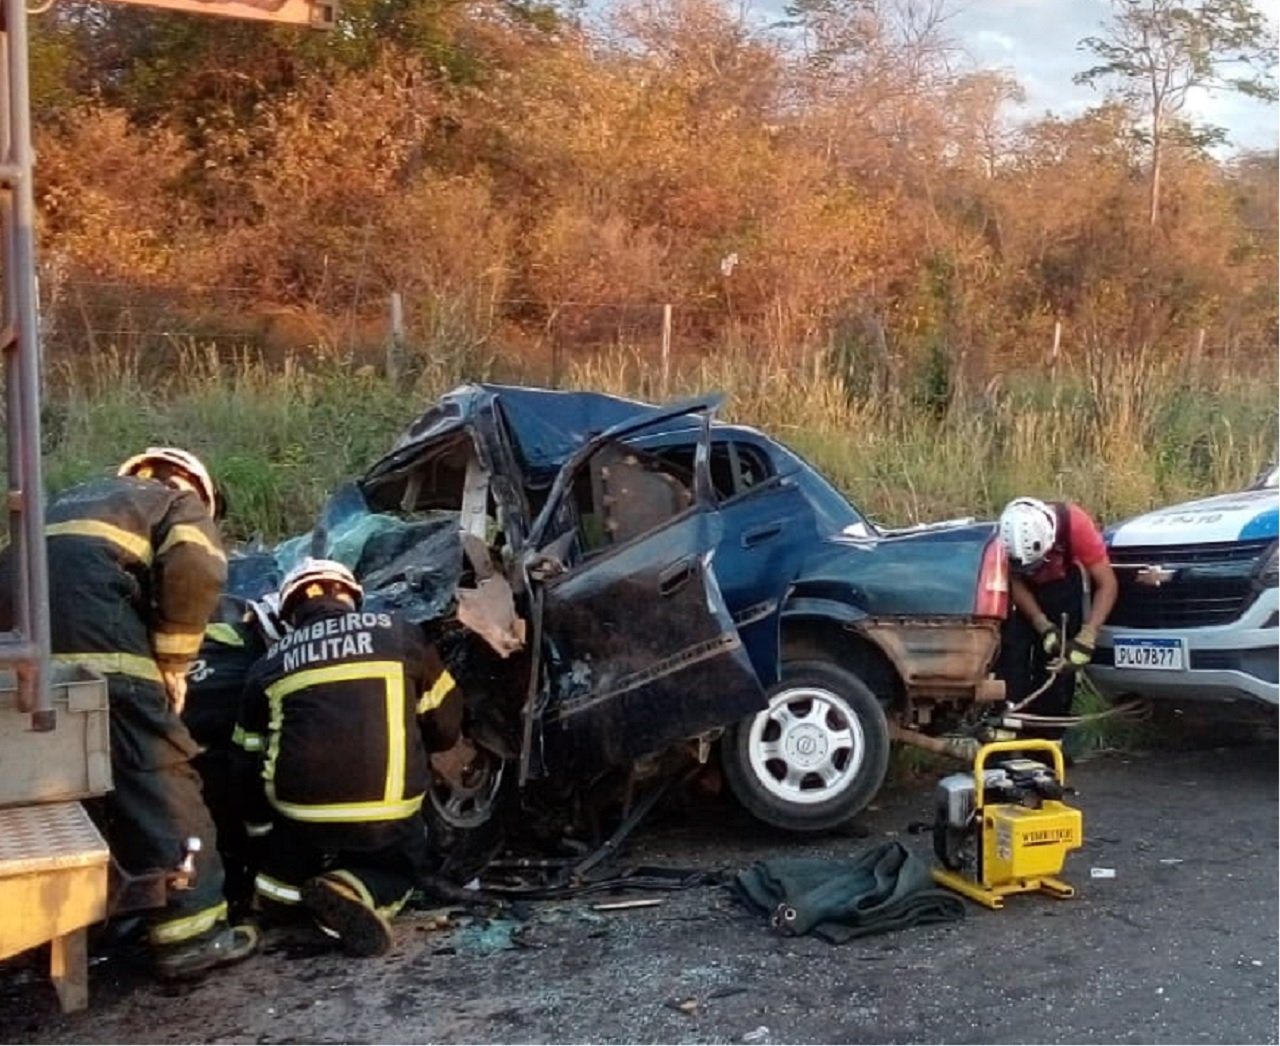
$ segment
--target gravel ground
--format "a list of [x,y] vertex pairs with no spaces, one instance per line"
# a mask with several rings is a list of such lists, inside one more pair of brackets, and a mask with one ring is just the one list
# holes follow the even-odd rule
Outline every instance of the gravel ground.
[[[155,984],[125,956],[98,957],[91,972],[91,1009],[70,1017],[58,1014],[39,951],[0,966],[0,1042],[690,1042],[1010,1042],[1277,1042],[1277,753],[1274,744],[1241,748],[1095,758],[1070,773],[1085,820],[1086,846],[1068,859],[1065,875],[1079,891],[1072,901],[1017,896],[998,914],[970,905],[964,922],[902,931],[833,946],[812,938],[782,938],[715,886],[661,894],[658,906],[614,912],[594,910],[607,896],[529,905],[522,922],[462,920],[442,930],[426,912],[403,918],[393,954],[379,960],[349,961],[306,941],[277,939],[255,960],[182,988]],[[730,871],[783,852],[838,857],[894,835],[927,857],[927,836],[906,836],[908,822],[928,817],[932,777],[888,788],[860,826],[871,834],[800,841],[762,829],[724,800],[661,815],[633,838],[630,856],[647,863]],[[1115,878],[1093,878],[1092,868],[1114,868]]]

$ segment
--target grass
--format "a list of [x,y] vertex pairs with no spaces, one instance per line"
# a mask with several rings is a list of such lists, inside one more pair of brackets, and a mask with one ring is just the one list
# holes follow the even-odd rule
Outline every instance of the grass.
[[73,372],[65,370],[50,377],[51,394],[44,407],[45,482],[51,492],[106,471],[130,453],[147,445],[170,444],[187,447],[205,459],[229,497],[227,532],[230,538],[274,540],[309,528],[326,497],[344,480],[357,474],[389,449],[396,435],[455,378],[426,368],[397,381],[387,380],[370,367],[335,359],[309,361],[305,366],[292,359],[274,370],[247,358],[222,359],[211,349],[188,348],[177,354],[174,368],[162,374],[144,373],[132,357],[113,355]]
[[[1104,523],[1181,499],[1240,487],[1277,453],[1274,359],[1267,374],[1246,379],[1224,375],[1189,387],[1173,365],[1112,370],[1109,386],[1077,375],[1054,385],[1035,375],[1017,376],[979,391],[951,390],[944,404],[907,386],[880,397],[856,391],[822,363],[793,369],[743,351],[728,351],[677,367],[670,379],[670,397],[716,390],[726,393],[722,417],[760,427],[805,455],[875,520],[901,524],[968,514],[992,519],[1007,499],[1021,493],[1076,499]],[[173,366],[160,372],[141,366],[137,357],[115,351],[52,370],[44,412],[45,480],[51,492],[110,470],[127,455],[151,443],[189,446],[207,460],[229,496],[228,538],[273,540],[309,529],[328,494],[390,448],[396,436],[439,394],[465,380],[522,381],[520,363],[462,353],[419,354],[395,381],[372,367],[337,358],[288,358],[277,368],[190,344],[174,352]],[[658,372],[633,351],[619,350],[568,366],[566,385],[646,399],[663,399]],[[1153,736],[1150,724],[1102,719],[1074,730],[1074,750],[1145,746]],[[1076,711],[1097,711],[1102,700],[1085,691]],[[897,774],[918,773],[915,753],[906,753]]]
[[[1240,487],[1277,453],[1275,377],[1219,378],[1215,384],[1188,388],[1172,365],[1113,375],[1113,385],[1095,393],[1084,378],[1067,378],[1054,387],[1036,376],[1014,376],[999,387],[953,393],[944,408],[907,388],[882,397],[852,393],[842,378],[819,365],[792,369],[732,350],[678,367],[671,376],[670,397],[717,389],[727,395],[721,416],[762,428],[806,456],[873,518],[895,525],[970,514],[991,519],[1011,496],[1026,493],[1077,500],[1104,523],[1194,496]],[[290,359],[271,369],[249,357],[221,357],[211,348],[188,346],[176,351],[172,368],[159,373],[141,368],[136,357],[112,352],[49,375],[45,420],[45,478],[52,492],[102,471],[150,442],[186,445],[206,458],[230,495],[229,537],[274,539],[307,529],[328,493],[388,450],[398,433],[437,395],[464,380],[521,380],[519,366],[469,355],[420,357],[405,376],[389,381],[374,368],[335,358]],[[661,398],[657,372],[633,352],[622,349],[568,366],[566,385],[649,399]]]
[[[1115,521],[1149,508],[1244,485],[1276,454],[1277,430],[1274,359],[1268,375],[1219,379],[1219,384],[1187,388],[1174,364],[1116,370],[1114,386],[1093,394],[1084,378],[1066,378],[1055,387],[1034,374],[1012,378],[1001,387],[954,393],[945,409],[910,391],[879,397],[851,394],[839,376],[811,368],[787,369],[758,362],[744,354],[710,358],[677,373],[672,393],[720,388],[729,394],[722,416],[766,429],[807,457],[873,518],[898,525],[965,515],[993,517],[1010,498],[1022,494],[1077,500],[1102,521]],[[572,368],[571,383],[626,395],[652,394],[652,375],[635,356],[622,352]]]
[[[1089,720],[1068,730],[1064,743],[1065,749],[1077,757],[1109,750],[1131,751],[1159,748],[1167,741],[1167,731],[1163,731],[1149,718],[1133,718],[1118,716]],[[1105,712],[1113,706],[1089,683],[1088,677],[1082,677],[1078,682],[1072,710],[1075,715],[1089,716]]]

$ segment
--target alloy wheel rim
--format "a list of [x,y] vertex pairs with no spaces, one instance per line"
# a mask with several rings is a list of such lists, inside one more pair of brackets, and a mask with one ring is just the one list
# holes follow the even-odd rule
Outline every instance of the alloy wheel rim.
[[846,701],[825,687],[801,686],[780,691],[752,723],[748,739],[749,764],[762,787],[774,797],[793,804],[810,805],[826,802],[844,792],[853,783],[865,758],[866,742],[862,725]]

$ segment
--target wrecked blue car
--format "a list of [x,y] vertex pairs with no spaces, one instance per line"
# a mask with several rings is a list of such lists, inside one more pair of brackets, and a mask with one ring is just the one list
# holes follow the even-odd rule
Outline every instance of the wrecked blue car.
[[468,384],[440,398],[352,487],[339,493],[311,534],[232,560],[232,588],[245,598],[262,594],[302,554],[335,556],[355,568],[373,605],[395,607],[423,624],[444,644],[468,702],[466,740],[433,761],[437,783],[426,806],[437,840],[490,823],[500,807],[532,808],[541,796],[588,806],[652,778],[717,759],[733,795],[758,819],[781,828],[812,832],[845,822],[872,801],[886,774],[892,725],[938,734],[1004,694],[990,674],[1008,598],[1004,560],[993,526],[962,521],[890,532],[876,527],[797,454],[754,429],[715,421],[716,397],[659,406],[599,394]]

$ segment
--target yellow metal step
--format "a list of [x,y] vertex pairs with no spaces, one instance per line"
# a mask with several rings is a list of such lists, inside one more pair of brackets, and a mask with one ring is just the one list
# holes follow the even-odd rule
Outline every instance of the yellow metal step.
[[87,1004],[87,962],[85,928],[105,918],[107,907],[109,848],[79,802],[61,802],[0,809],[0,960],[45,943],[51,942],[51,973],[64,1010],[79,1009]]

